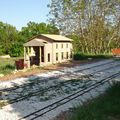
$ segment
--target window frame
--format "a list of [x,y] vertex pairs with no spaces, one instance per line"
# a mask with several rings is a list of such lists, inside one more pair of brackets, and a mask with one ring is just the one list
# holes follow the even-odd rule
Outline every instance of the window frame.
[[69,52],[66,52],[66,59],[69,59]]
[[63,61],[64,57],[64,52],[61,52],[61,58]]
[[63,42],[61,45],[61,48],[63,48]]
[[58,43],[56,43],[56,49],[58,49]]
[[68,48],[68,43],[66,43],[66,48]]
[[50,62],[50,53],[48,53],[48,62]]
[[56,61],[58,61],[58,51],[56,54]]

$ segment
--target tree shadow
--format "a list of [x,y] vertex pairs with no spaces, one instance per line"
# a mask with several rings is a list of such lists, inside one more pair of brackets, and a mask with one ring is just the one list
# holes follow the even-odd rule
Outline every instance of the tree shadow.
[[[53,87],[55,91],[54,93],[59,92],[62,88],[61,89],[62,83],[61,85],[56,87],[53,85],[54,83],[52,78],[49,77],[49,79],[45,76],[43,77],[35,75],[34,76],[30,76],[28,79],[26,76],[24,84],[19,85],[21,84],[16,83],[16,81],[11,81],[11,85],[13,89],[7,89],[1,90],[0,99],[2,101],[5,101],[5,103],[3,102],[3,104],[0,104],[2,108],[0,110],[0,114],[1,118],[0,120],[18,120],[18,119],[30,114],[56,101],[56,99],[54,100],[53,98],[57,97],[53,95],[53,97],[51,94],[47,96],[47,94],[51,93],[51,90]],[[28,92],[29,93],[33,93],[34,91],[35,96],[29,96],[26,98],[22,100],[20,97],[16,97],[17,95],[20,96],[26,96]],[[43,88],[47,88],[46,83],[51,85],[51,89],[47,90],[49,89],[46,89],[47,92],[45,92]],[[21,101],[12,102],[16,99],[14,98],[19,98],[20,100]],[[70,87],[68,92],[67,90],[66,93],[68,94],[72,93],[70,91],[71,90]],[[40,90],[42,90],[40,94],[37,95],[36,93],[38,92],[35,92]],[[56,76],[55,78],[53,77],[56,84]],[[27,118],[24,120],[28,120],[31,118]],[[62,91],[61,93],[58,93],[62,95],[63,95]],[[9,101],[10,98],[13,101]],[[16,80],[20,80],[22,79],[18,79]],[[71,83],[73,82],[74,83],[72,80]],[[60,97],[56,98],[59,99],[59,98]],[[59,78],[58,76],[57,79]],[[44,96],[43,98],[41,97]],[[28,85],[29,83],[29,87]],[[44,119],[46,120],[46,118]],[[5,92],[2,92],[3,91]]]

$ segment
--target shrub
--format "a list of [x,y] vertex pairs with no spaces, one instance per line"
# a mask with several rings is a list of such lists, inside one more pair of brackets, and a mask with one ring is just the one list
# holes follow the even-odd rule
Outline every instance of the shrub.
[[110,55],[98,54],[99,55],[89,54],[77,53],[73,55],[74,60],[83,60],[91,58],[94,59],[103,59],[112,58],[114,56]]

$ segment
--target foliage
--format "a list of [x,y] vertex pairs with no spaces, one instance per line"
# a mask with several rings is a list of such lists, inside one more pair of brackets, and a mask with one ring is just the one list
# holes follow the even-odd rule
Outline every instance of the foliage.
[[41,23],[29,22],[27,25],[27,27],[22,27],[22,29],[19,34],[22,36],[23,36],[23,40],[24,42],[29,41],[27,40],[34,36],[41,34],[59,34],[59,29],[53,25],[51,24]]
[[22,27],[21,31],[17,31],[15,27],[6,23],[0,22],[0,55],[9,54],[12,56],[23,56],[23,44],[28,41],[31,37],[41,34],[59,34],[60,32],[68,37],[73,39],[73,49],[75,54],[80,52],[90,54],[106,54],[110,53],[112,48],[119,48],[120,46],[120,0],[51,0],[51,4],[47,6],[50,8],[50,20],[49,18],[50,24],[42,23],[29,22],[26,27]]
[[120,120],[120,92],[119,93],[120,89],[120,83],[117,83],[106,91],[106,94],[102,95],[91,101],[88,101],[90,102],[84,104],[83,106],[75,108],[72,119],[70,120]]
[[113,56],[108,54],[109,55],[105,54],[98,54],[100,55],[92,54],[87,54],[83,53],[85,54],[81,53],[78,53],[74,54],[73,58],[74,56],[74,60],[79,60],[92,59],[106,59],[114,57]]
[[11,57],[18,57],[22,55],[23,55],[23,43],[21,42],[22,43],[15,42],[17,43],[13,44],[11,48],[9,53]]
[[85,53],[102,54],[111,52],[112,47],[113,48],[120,47],[120,19],[120,13],[119,15],[120,9],[120,1],[118,0],[52,0],[51,4],[49,5],[50,9],[50,13],[51,19],[50,17],[50,22],[54,24],[60,28],[63,34],[67,35],[75,40],[74,41],[73,43],[75,52],[77,51]]
[[23,44],[28,41],[31,37],[41,34],[59,34],[59,29],[53,25],[51,24],[41,23],[29,22],[26,27],[23,27],[21,31],[17,31],[15,27],[13,27],[13,26],[6,23],[0,22],[0,55],[9,54],[10,54],[10,56],[14,57],[23,56]]
[[0,54],[9,54],[10,50],[11,49],[13,44],[17,41],[18,37],[18,32],[15,27],[12,26],[6,23],[4,23],[0,22],[0,46],[1,50],[0,48]]

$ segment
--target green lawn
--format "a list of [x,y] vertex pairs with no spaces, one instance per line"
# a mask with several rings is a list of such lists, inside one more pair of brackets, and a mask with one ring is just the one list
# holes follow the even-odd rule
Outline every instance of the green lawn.
[[117,84],[107,90],[105,94],[100,96],[97,98],[93,100],[88,103],[86,103],[82,106],[74,109],[73,115],[71,119],[72,120],[120,120],[120,83]]
[[14,69],[15,71],[15,60],[19,58],[14,58],[6,59],[0,58],[0,74],[5,74],[3,75],[11,73]]

